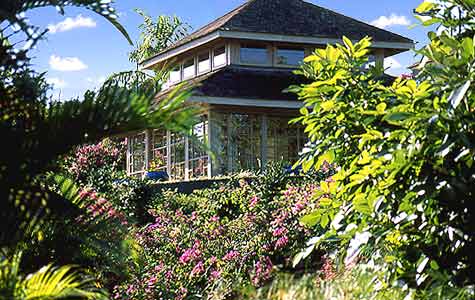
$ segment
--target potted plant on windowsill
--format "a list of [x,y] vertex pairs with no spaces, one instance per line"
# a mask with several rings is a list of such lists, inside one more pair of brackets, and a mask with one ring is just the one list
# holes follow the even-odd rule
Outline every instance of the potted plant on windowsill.
[[169,178],[168,174],[167,174],[166,170],[161,170],[166,164],[164,156],[159,152],[156,152],[154,157],[155,157],[151,162],[148,171],[147,171],[145,176],[147,179],[156,180],[168,180]]

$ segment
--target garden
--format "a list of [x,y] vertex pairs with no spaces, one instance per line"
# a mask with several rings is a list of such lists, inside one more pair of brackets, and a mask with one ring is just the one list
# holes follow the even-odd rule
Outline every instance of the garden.
[[[117,20],[113,2],[82,0],[30,1],[4,1],[0,6],[0,62],[0,134],[8,143],[0,159],[0,299],[177,299],[295,300],[404,299],[475,299],[474,267],[475,149],[475,23],[475,0],[424,1],[414,12],[422,25],[438,29],[429,33],[430,43],[415,51],[423,58],[415,77],[401,77],[388,84],[381,65],[367,65],[372,40],[367,37],[355,43],[344,37],[340,43],[315,50],[295,73],[308,78],[308,83],[288,87],[287,92],[295,94],[306,105],[291,123],[302,125],[309,140],[299,160],[301,172],[289,172],[284,162],[269,163],[264,171],[235,173],[207,188],[185,193],[167,189],[152,179],[127,176],[125,168],[125,142],[120,133],[156,127],[185,135],[192,130],[199,108],[183,104],[192,92],[181,84],[158,104],[153,100],[162,87],[165,71],[151,74],[136,70],[111,75],[99,89],[86,92],[83,99],[60,102],[51,101],[45,76],[31,68],[30,48],[46,36],[48,32],[29,23],[23,13],[38,7],[56,6],[60,12],[70,5],[93,11],[104,17],[131,43],[128,33]],[[137,63],[186,35],[186,26],[177,18],[160,17],[156,22],[141,10],[143,37],[129,57]],[[30,46],[25,48],[18,40],[25,40]]]

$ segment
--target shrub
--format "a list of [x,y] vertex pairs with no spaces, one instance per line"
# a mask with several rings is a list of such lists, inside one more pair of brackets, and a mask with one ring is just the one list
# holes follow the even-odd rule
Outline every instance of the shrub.
[[[115,288],[114,297],[121,299],[185,299],[191,299],[200,297],[223,298],[230,295],[240,287],[248,285],[259,286],[271,279],[276,270],[293,270],[291,259],[296,250],[303,246],[305,239],[315,234],[315,230],[309,230],[300,225],[299,218],[318,205],[318,198],[312,197],[317,187],[311,183],[290,184],[291,177],[280,172],[268,172],[266,176],[260,176],[251,183],[241,180],[239,185],[233,182],[212,189],[197,191],[189,196],[170,191],[165,192],[157,196],[150,210],[155,219],[154,223],[148,225],[136,231],[137,242],[142,248],[143,261],[147,264],[135,266],[131,279]],[[317,268],[310,265],[298,265],[301,270]]]
[[429,61],[422,69],[419,79],[398,79],[388,86],[378,80],[382,70],[378,68],[364,69],[371,43],[368,37],[355,44],[345,37],[342,44],[316,50],[314,54],[308,57],[299,72],[313,79],[313,83],[291,88],[307,103],[298,121],[305,125],[313,144],[304,159],[304,168],[318,167],[326,159],[340,166],[332,184],[322,183],[322,190],[328,195],[318,209],[304,219],[310,225],[327,229],[326,234],[312,240],[312,247],[318,248],[325,244],[333,245],[342,260],[361,258],[370,259],[387,266],[389,284],[399,279],[422,292],[438,289],[447,291],[457,286],[473,286],[475,265],[471,252],[474,247],[473,231],[475,172],[474,164],[475,100],[473,85],[475,56],[474,45],[473,6],[463,1],[426,1],[416,11],[427,18],[430,24],[440,23],[440,30],[429,34],[431,43],[420,51]]
[[75,149],[71,155],[65,158],[62,166],[63,172],[67,173],[75,180],[82,185],[93,186],[98,192],[110,192],[113,182],[119,178],[124,177],[125,163],[125,141],[114,141],[110,139],[105,139],[97,144],[90,144],[79,146]]

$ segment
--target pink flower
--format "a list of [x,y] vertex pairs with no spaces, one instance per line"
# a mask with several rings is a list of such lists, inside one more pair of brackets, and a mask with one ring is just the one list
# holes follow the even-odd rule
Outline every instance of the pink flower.
[[226,254],[223,258],[224,261],[231,261],[238,257],[239,256],[239,252],[235,251],[236,250],[232,250]]
[[219,278],[221,275],[221,271],[217,270],[213,270],[211,273],[211,279],[215,280]]
[[259,202],[259,198],[257,196],[253,196],[250,200],[249,206],[251,207],[249,208],[254,208],[258,203]]
[[276,241],[275,247],[276,249],[280,249],[284,247],[288,244],[289,240],[287,236],[283,235],[285,236],[283,236]]
[[213,222],[218,222],[219,220],[219,216],[214,216],[212,217],[211,217],[210,221]]
[[297,201],[299,202],[295,203],[291,210],[293,214],[297,214],[303,210],[305,208],[306,204],[304,201]]
[[155,284],[158,280],[159,279],[155,276],[152,276],[148,281],[148,285],[151,286],[155,285]]
[[202,274],[204,271],[204,263],[201,261],[197,263],[191,272],[191,276],[196,276]]
[[270,279],[273,267],[272,261],[271,261],[269,257],[265,256],[265,257],[260,259],[255,265],[255,268],[254,273],[251,280],[255,287],[259,285],[263,282],[269,279]]
[[276,228],[273,232],[272,235],[275,237],[281,236],[287,233],[288,231],[287,229],[283,227],[278,227],[280,228]]
[[197,239],[195,242],[195,243],[192,248],[187,249],[180,257],[179,259],[180,263],[185,264],[191,261],[194,261],[200,258],[201,254],[201,252],[198,248],[200,247],[200,243]]

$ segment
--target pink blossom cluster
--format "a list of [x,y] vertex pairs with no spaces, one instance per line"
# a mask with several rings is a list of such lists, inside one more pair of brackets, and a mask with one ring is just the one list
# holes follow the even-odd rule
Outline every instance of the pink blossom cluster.
[[110,141],[103,141],[97,144],[85,145],[77,148],[73,156],[69,161],[68,169],[76,178],[80,178],[85,174],[105,165],[118,165],[124,152],[125,142],[117,144]]
[[88,199],[94,202],[87,205],[86,208],[87,212],[94,218],[102,217],[110,220],[119,221],[123,226],[128,225],[127,219],[124,214],[116,210],[113,206],[111,202],[106,199],[102,197],[97,193],[92,190],[88,189],[83,189],[79,194],[80,199]]
[[223,261],[232,261],[239,257],[240,255],[238,251],[232,250],[230,251],[223,256]]
[[253,284],[253,285],[258,286],[260,285],[271,278],[273,268],[273,264],[271,260],[268,256],[264,256],[266,257],[260,259],[255,265],[254,273],[251,280]]
[[179,259],[179,262],[183,264],[186,264],[191,261],[194,261],[198,260],[201,256],[200,245],[200,241],[196,240],[192,248],[186,249]]

